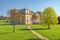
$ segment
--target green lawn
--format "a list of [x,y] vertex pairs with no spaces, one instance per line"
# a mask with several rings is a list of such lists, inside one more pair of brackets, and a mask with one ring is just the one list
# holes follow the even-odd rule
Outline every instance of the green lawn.
[[[5,20],[0,20],[0,36],[0,40],[34,40],[32,39],[37,40],[38,40],[38,37],[32,33],[31,32],[30,30],[22,30],[24,29],[28,29],[27,25],[16,25],[16,32],[13,33],[12,30],[13,26],[12,28],[12,25],[1,25],[2,24],[11,24],[8,22],[5,21],[7,20],[3,21]],[[50,40],[60,40],[60,25],[50,25],[50,29],[47,29],[47,25],[32,25],[32,28],[36,30],[35,31],[39,33],[44,36]]]
[[60,40],[60,25],[50,25],[50,29],[47,29],[47,25],[32,25],[32,28],[36,30],[35,31],[42,35],[51,40]]
[[0,24],[9,24],[11,23],[7,21],[9,20],[0,20]]
[[32,33],[31,32],[30,30],[21,30],[24,29],[28,29],[27,25],[16,25],[16,32],[13,33],[12,30],[13,26],[12,28],[12,25],[0,25],[0,40],[28,40],[32,39],[30,40],[34,39],[38,39],[38,37]]

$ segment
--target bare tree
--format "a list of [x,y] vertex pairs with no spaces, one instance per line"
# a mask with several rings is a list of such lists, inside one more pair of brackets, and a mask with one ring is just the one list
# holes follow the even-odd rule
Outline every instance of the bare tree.
[[19,12],[17,9],[12,9],[8,11],[9,16],[10,18],[10,22],[13,26],[13,32],[15,32],[15,25],[17,20],[18,22]]

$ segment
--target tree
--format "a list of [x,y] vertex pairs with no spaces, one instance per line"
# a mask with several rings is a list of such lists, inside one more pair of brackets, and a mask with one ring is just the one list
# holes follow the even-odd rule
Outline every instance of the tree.
[[58,16],[58,24],[60,24],[60,16]]
[[13,32],[15,32],[15,24],[18,24],[16,23],[20,20],[18,19],[20,15],[19,12],[20,14],[19,10],[15,9],[12,9],[8,11],[8,12],[10,19],[11,24],[13,24]]
[[3,14],[2,16],[1,14],[0,19],[3,20],[4,18]]
[[48,29],[51,27],[49,26],[50,24],[54,24],[58,23],[58,21],[56,13],[52,7],[49,7],[45,8],[45,9],[42,13],[42,23],[47,24],[48,26]]

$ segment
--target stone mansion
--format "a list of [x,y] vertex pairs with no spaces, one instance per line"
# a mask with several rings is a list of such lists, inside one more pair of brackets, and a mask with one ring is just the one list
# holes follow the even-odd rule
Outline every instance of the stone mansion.
[[[13,23],[14,20],[16,24],[20,23],[19,24],[32,24],[35,23],[35,24],[39,24],[40,23],[40,16],[41,16],[41,12],[38,11],[38,12],[35,13],[33,11],[29,10],[29,9],[23,8],[23,9],[15,10],[15,9],[11,9],[12,10],[10,13],[12,13],[13,14],[13,16],[12,15],[9,16],[14,17],[14,19],[12,18],[11,19],[13,19],[13,20],[11,20],[11,23]],[[15,10],[15,13],[14,14],[12,13],[13,10]]]

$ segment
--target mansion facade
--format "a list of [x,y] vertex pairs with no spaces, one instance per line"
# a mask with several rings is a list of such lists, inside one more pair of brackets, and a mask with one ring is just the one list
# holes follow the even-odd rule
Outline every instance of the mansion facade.
[[[32,23],[37,24],[38,23],[39,25],[40,21],[41,12],[37,12],[35,13],[32,11],[28,9],[24,8],[23,9],[15,10],[14,14],[12,12],[9,12],[14,15],[11,15],[10,16],[15,18],[11,18],[11,24],[12,22],[13,24],[14,20],[17,25],[18,23],[21,24],[34,24]],[[14,10],[13,8],[12,11]]]

